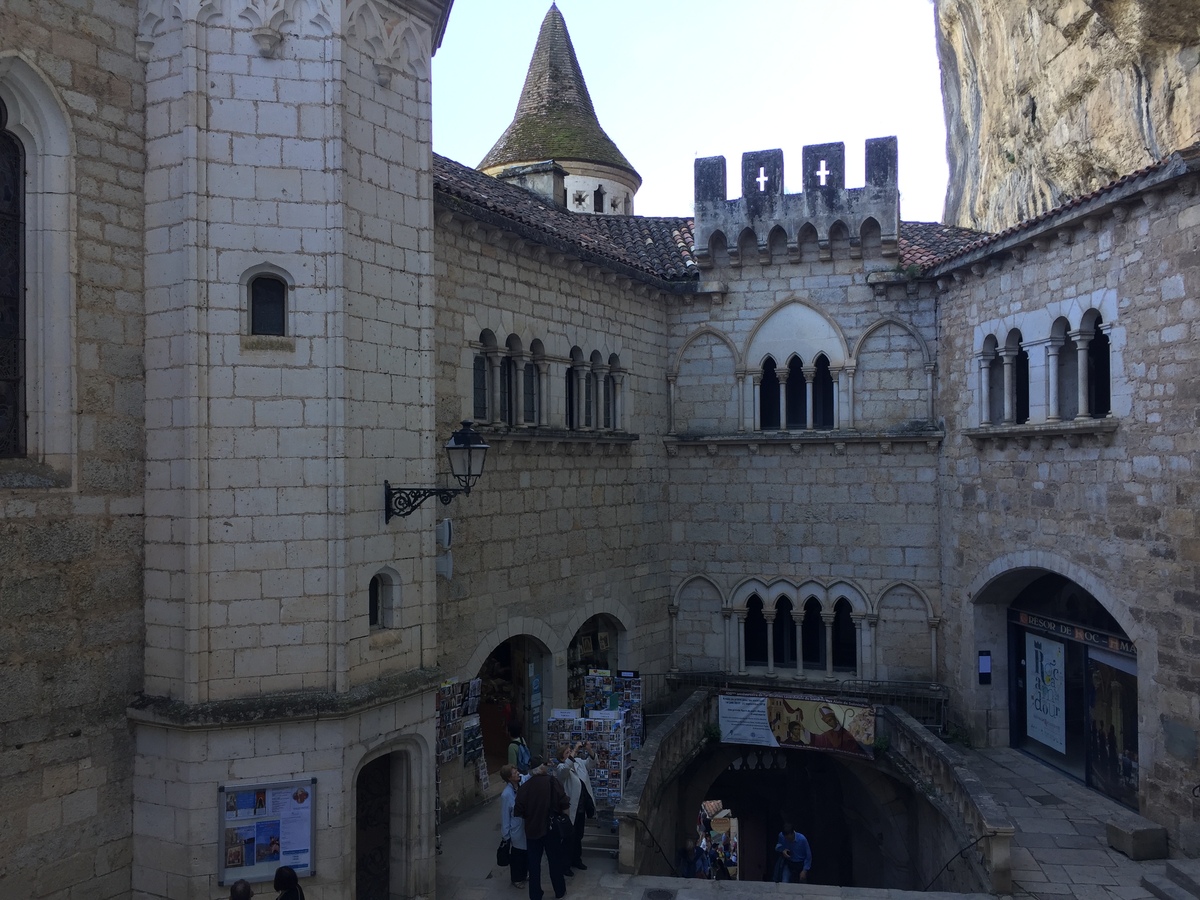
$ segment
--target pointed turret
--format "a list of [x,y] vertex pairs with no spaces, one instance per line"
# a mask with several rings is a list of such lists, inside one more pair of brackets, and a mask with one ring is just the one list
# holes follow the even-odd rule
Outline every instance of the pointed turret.
[[514,120],[478,166],[482,172],[504,178],[508,170],[529,171],[523,167],[553,160],[566,172],[561,195],[551,199],[573,211],[630,214],[633,210],[633,197],[642,182],[640,176],[600,125],[563,18],[553,3],[542,23]]

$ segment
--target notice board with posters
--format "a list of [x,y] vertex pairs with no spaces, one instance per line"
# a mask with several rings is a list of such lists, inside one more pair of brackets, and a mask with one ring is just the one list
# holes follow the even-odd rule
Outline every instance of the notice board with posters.
[[258,785],[223,786],[219,788],[219,809],[218,872],[220,886],[241,879],[253,882],[271,881],[277,868],[284,865],[291,866],[301,878],[314,875],[315,823],[313,813],[316,790],[316,778],[295,781]]

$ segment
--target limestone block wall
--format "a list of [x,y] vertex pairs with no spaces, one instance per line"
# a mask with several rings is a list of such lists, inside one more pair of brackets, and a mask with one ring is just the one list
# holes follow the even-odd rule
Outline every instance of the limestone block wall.
[[141,261],[144,83],[133,45],[134,5],[109,2],[6,4],[0,10],[0,97],[7,110],[8,128],[24,149],[26,174],[25,219],[29,456],[0,461],[0,680],[0,763],[4,798],[0,817],[0,896],[46,897],[86,891],[95,898],[126,897],[129,891],[131,742],[123,708],[141,681],[142,354]]
[[[420,479],[431,462],[430,269],[429,25],[398,10],[363,3],[348,11],[331,38],[328,23],[300,21],[266,54],[263,31],[232,7],[222,7],[202,24],[168,16],[144,32],[149,55],[151,144],[147,253],[153,275],[148,286],[148,500],[154,512],[147,526],[147,692],[197,702],[283,690],[340,690],[431,657],[434,635],[427,611],[432,570],[420,546],[383,529],[383,480]],[[259,272],[275,273],[289,285],[283,337],[248,334],[248,283]],[[396,595],[395,628],[385,641],[369,636],[367,590],[372,577],[386,568]],[[381,51],[381,29],[392,37]]]
[[[592,615],[609,614],[619,621],[618,657],[622,666],[662,672],[667,665],[667,592],[663,431],[667,404],[661,365],[665,340],[664,300],[640,287],[608,283],[596,269],[575,266],[446,214],[436,229],[438,436],[443,442],[463,418],[473,418],[473,362],[482,332],[491,331],[503,348],[511,335],[527,353],[535,341],[548,365],[548,425],[535,427],[479,426],[491,445],[485,473],[469,497],[459,497],[441,513],[454,520],[453,578],[438,581],[439,666],[464,679],[475,677],[486,655],[511,635],[532,634],[552,658],[544,689],[547,707],[566,703],[566,650],[577,629]],[[624,431],[566,431],[561,418],[561,399],[572,349],[621,363]],[[400,526],[433,545],[433,532],[405,519]]]
[[[1002,661],[1006,637],[1002,609],[985,604],[986,588],[1006,574],[1024,568],[1054,571],[1074,580],[1099,600],[1136,644],[1138,673],[1140,800],[1142,813],[1171,827],[1181,846],[1196,846],[1194,799],[1181,786],[1200,782],[1197,753],[1200,712],[1194,662],[1200,615],[1197,593],[1196,494],[1195,309],[1200,290],[1200,204],[1186,179],[1155,192],[1090,210],[1085,220],[1054,224],[1054,235],[1031,233],[1022,248],[1003,259],[975,264],[978,276],[966,273],[942,298],[940,385],[949,436],[944,448],[942,505],[945,562],[944,596],[957,598],[946,610],[947,673],[978,734],[1007,741],[1007,675],[999,671],[988,690],[974,685],[975,652],[989,648]],[[1032,427],[1024,439],[992,440],[963,433],[976,425],[978,323],[1000,322],[1033,339],[1041,334],[1027,322],[1049,322],[1073,308],[1080,315],[1090,308],[1102,310],[1111,341],[1112,417],[1103,421],[1115,431],[1039,436]],[[1038,426],[1033,398],[1046,395],[1035,369],[1044,347],[1030,347],[1031,425]]]
[[[843,596],[850,602],[857,631],[859,673],[865,677],[932,679],[936,670],[939,566],[938,486],[939,421],[932,380],[937,344],[933,292],[897,282],[887,287],[868,282],[869,275],[888,277],[895,264],[868,247],[853,259],[847,246],[830,248],[829,257],[789,261],[784,254],[709,269],[695,302],[673,306],[669,334],[675,439],[669,445],[671,548],[681,548],[672,559],[672,590],[677,592],[676,644],[680,668],[736,667],[738,660],[737,612],[755,591],[771,607],[778,595],[790,598],[798,620],[805,599],[816,596],[826,615]],[[782,369],[794,354],[809,368],[821,354],[830,361],[836,410],[833,430],[761,428],[756,381],[768,356]]]

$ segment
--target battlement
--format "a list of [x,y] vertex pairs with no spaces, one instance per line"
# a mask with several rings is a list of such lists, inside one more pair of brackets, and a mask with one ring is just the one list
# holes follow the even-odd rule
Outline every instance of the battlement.
[[843,142],[803,146],[802,155],[802,193],[784,194],[784,157],[781,149],[748,152],[742,155],[742,198],[726,200],[726,161],[723,155],[695,160],[695,254],[700,267],[824,259],[831,259],[844,244],[848,257],[860,257],[864,251],[890,257],[898,253],[899,219],[898,144],[895,136],[866,140],[865,187],[850,189],[845,188],[845,150]]

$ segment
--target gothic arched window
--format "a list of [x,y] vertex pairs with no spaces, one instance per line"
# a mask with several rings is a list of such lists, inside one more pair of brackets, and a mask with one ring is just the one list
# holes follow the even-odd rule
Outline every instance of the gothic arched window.
[[776,373],[776,362],[772,359],[767,359],[763,366],[760,387],[760,431],[779,430],[780,426],[780,405],[779,401],[780,387],[778,377]]
[[789,372],[785,389],[785,400],[787,424],[789,430],[806,428],[807,420],[807,401],[806,380],[803,370],[803,364],[801,358],[794,357],[789,361],[788,368]]
[[813,415],[814,429],[833,429],[835,425],[834,402],[834,383],[828,358],[822,354],[816,359],[813,389]]
[[744,628],[744,657],[746,665],[765,666],[767,662],[767,625],[763,611],[763,601],[756,595],[751,597],[747,603],[747,612]]
[[25,338],[24,281],[24,154],[22,145],[13,134],[7,131],[7,110],[0,100],[0,458],[25,456]]

